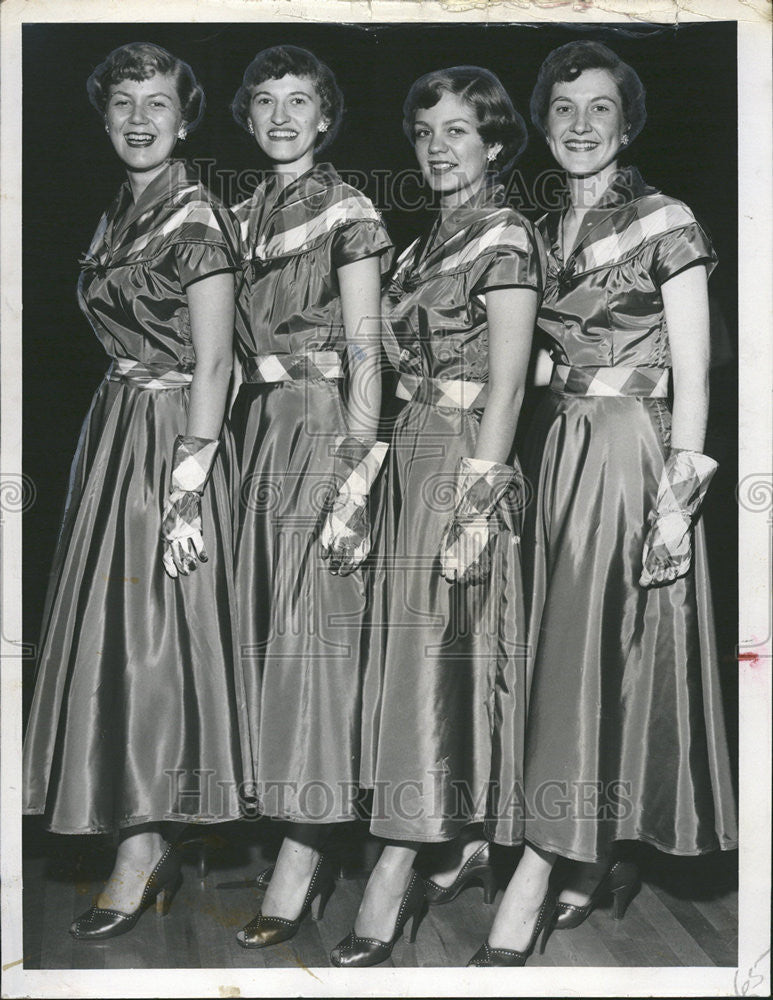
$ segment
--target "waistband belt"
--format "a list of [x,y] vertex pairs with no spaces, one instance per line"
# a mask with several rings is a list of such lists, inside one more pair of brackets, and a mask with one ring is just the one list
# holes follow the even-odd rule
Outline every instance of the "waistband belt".
[[334,351],[311,351],[313,352],[282,355],[273,354],[256,356],[245,360],[242,364],[244,381],[252,383],[272,383],[295,380],[326,379],[343,378],[343,370],[340,356]]
[[596,396],[635,396],[649,398],[666,398],[668,391],[669,368],[616,366],[606,367],[579,367],[556,364],[550,382],[550,389],[570,394]]
[[430,378],[424,378],[403,373],[400,377],[395,393],[398,398],[422,403],[426,405],[459,409],[482,408],[485,404],[488,393],[487,383],[464,380],[454,380]]
[[107,378],[112,381],[126,381],[141,388],[154,389],[171,389],[189,386],[193,378],[193,372],[170,368],[165,365],[149,365],[130,359],[118,358],[113,360],[107,372]]

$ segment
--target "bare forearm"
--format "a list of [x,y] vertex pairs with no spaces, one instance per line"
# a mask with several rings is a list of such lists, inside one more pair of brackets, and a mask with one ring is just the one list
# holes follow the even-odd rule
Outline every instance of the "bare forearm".
[[482,418],[474,457],[490,461],[502,463],[506,462],[511,452],[523,397],[523,387],[511,389],[501,388],[491,392]]
[[709,401],[708,373],[704,371],[696,375],[692,373],[685,377],[676,372],[672,422],[671,447],[702,452],[704,447]]
[[211,439],[218,438],[221,431],[231,376],[232,366],[230,356],[219,359],[214,359],[203,364],[197,364],[190,391],[189,410],[185,435]]

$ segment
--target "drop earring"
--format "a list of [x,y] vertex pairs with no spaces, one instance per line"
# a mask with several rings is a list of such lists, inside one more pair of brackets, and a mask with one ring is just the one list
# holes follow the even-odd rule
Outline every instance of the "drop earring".
[[502,146],[497,146],[488,150],[487,155],[487,159],[489,163],[492,163],[499,155],[502,149]]
[[248,119],[247,124],[247,130],[250,135],[250,136],[254,137],[255,133],[254,131],[254,127],[252,122],[251,119]]
[[183,124],[179,129],[177,133],[177,139],[184,142],[187,138],[187,130]]
[[626,132],[622,135],[621,140],[621,146],[627,146],[629,142],[629,136],[628,132]]
[[322,121],[318,127],[318,131],[323,133],[327,131],[329,127],[329,123],[326,121]]
[[104,125],[105,131],[108,135],[110,132],[110,127],[107,119],[106,116],[104,120]]

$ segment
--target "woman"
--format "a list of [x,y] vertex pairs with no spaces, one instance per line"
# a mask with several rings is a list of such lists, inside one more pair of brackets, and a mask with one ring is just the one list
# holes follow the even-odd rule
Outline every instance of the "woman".
[[[645,185],[635,168],[618,168],[618,154],[635,138],[645,121],[644,90],[636,73],[603,44],[580,40],[553,51],[542,66],[532,98],[532,117],[567,176],[571,206],[539,223],[549,249],[548,280],[537,324],[549,339],[556,368],[531,430],[527,468],[536,492],[525,532],[533,671],[525,768],[527,808],[525,852],[503,898],[488,939],[470,965],[523,965],[542,927],[577,927],[603,897],[612,894],[619,917],[640,885],[635,865],[614,855],[617,840],[641,840],[671,854],[688,855],[735,847],[737,835],[718,678],[700,504],[717,463],[702,453],[707,412],[708,324],[707,277],[716,260],[709,241],[686,206]],[[549,876],[557,855],[575,861],[555,911]],[[673,417],[666,402],[670,368],[673,375]]]
[[215,203],[182,161],[171,160],[175,145],[200,122],[205,97],[189,66],[155,44],[131,43],[113,51],[88,79],[88,92],[128,178],[101,221],[84,262],[79,284],[80,304],[112,362],[85,421],[74,460],[46,606],[38,672],[24,755],[24,811],[44,815],[49,830],[61,833],[119,833],[116,866],[93,907],[74,922],[70,933],[82,940],[99,940],[130,930],[153,898],[170,895],[180,881],[179,855],[162,836],[159,822],[216,822],[239,817],[239,788],[249,774],[250,752],[241,715],[246,703],[235,650],[229,490],[219,440],[231,372],[235,231],[226,211]]
[[[524,634],[517,520],[521,486],[511,452],[523,391],[543,270],[541,242],[530,225],[504,203],[503,190],[490,182],[489,170],[506,168],[525,146],[526,128],[497,77],[483,68],[462,66],[427,74],[414,83],[404,104],[404,126],[425,178],[440,202],[440,212],[430,232],[403,253],[383,303],[393,333],[386,350],[400,374],[400,395],[410,398],[395,425],[389,472],[392,509],[386,527],[385,561],[389,588],[386,643],[372,763],[362,782],[375,788],[372,832],[388,841],[370,878],[353,930],[331,954],[335,966],[367,966],[386,960],[406,924],[414,936],[425,905],[425,887],[411,868],[420,843],[450,841],[470,824],[488,820],[488,836],[504,844],[521,842],[518,800],[525,711]],[[496,740],[491,739],[496,718],[504,723]]]
[[356,819],[361,693],[366,578],[361,567],[369,548],[368,495],[387,448],[375,441],[381,400],[379,368],[381,270],[388,268],[391,244],[371,201],[343,182],[330,164],[315,165],[315,156],[333,140],[342,118],[343,101],[332,71],[307,50],[282,45],[260,52],[248,67],[232,106],[236,121],[251,134],[274,168],[248,201],[233,209],[241,225],[243,268],[238,301],[238,352],[244,377],[231,416],[241,464],[241,514],[235,553],[242,650],[248,682],[250,722],[254,735],[258,803],[262,814],[289,822],[275,867],[258,880],[268,887],[259,913],[236,937],[245,948],[263,948],[291,938],[311,908],[318,917],[334,886],[332,867],[319,851],[330,825]]

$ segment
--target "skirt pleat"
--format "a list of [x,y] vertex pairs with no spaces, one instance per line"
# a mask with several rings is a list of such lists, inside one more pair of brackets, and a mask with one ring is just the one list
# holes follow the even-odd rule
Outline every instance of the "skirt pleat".
[[589,861],[601,858],[616,839],[641,840],[669,853],[689,855],[737,846],[737,827],[722,708],[702,522],[695,524],[692,570],[669,586],[647,589],[638,585],[648,515],[654,507],[665,454],[670,415],[663,401],[626,397],[580,397],[547,392],[530,429],[525,466],[535,489],[535,500],[527,512],[525,534],[526,592],[530,595],[529,638],[534,657],[525,769],[528,817],[525,833],[530,842],[570,858]]
[[246,693],[235,651],[237,636],[231,556],[232,548],[230,505],[232,466],[228,437],[224,437],[202,500],[203,535],[209,559],[187,577],[168,578],[161,563],[161,516],[169,489],[174,438],[186,430],[188,389],[153,391],[106,379],[97,391],[82,430],[71,472],[68,493],[48,588],[34,695],[24,748],[24,812],[43,814],[50,830],[63,833],[98,833],[151,821],[172,820],[206,823],[238,818],[245,782],[251,782],[251,753],[246,716]]
[[362,771],[363,783],[374,788],[372,833],[385,838],[431,842],[452,839],[467,823],[485,822],[488,837],[506,845],[521,842],[523,821],[522,768],[527,686],[524,615],[518,531],[514,512],[493,520],[492,571],[487,581],[475,586],[449,584],[440,574],[439,552],[441,536],[455,507],[455,474],[459,457],[473,455],[480,419],[477,413],[410,403],[398,417],[390,453],[383,532],[376,569],[374,605],[381,598],[389,629],[373,635],[366,677],[363,744],[371,749]]

